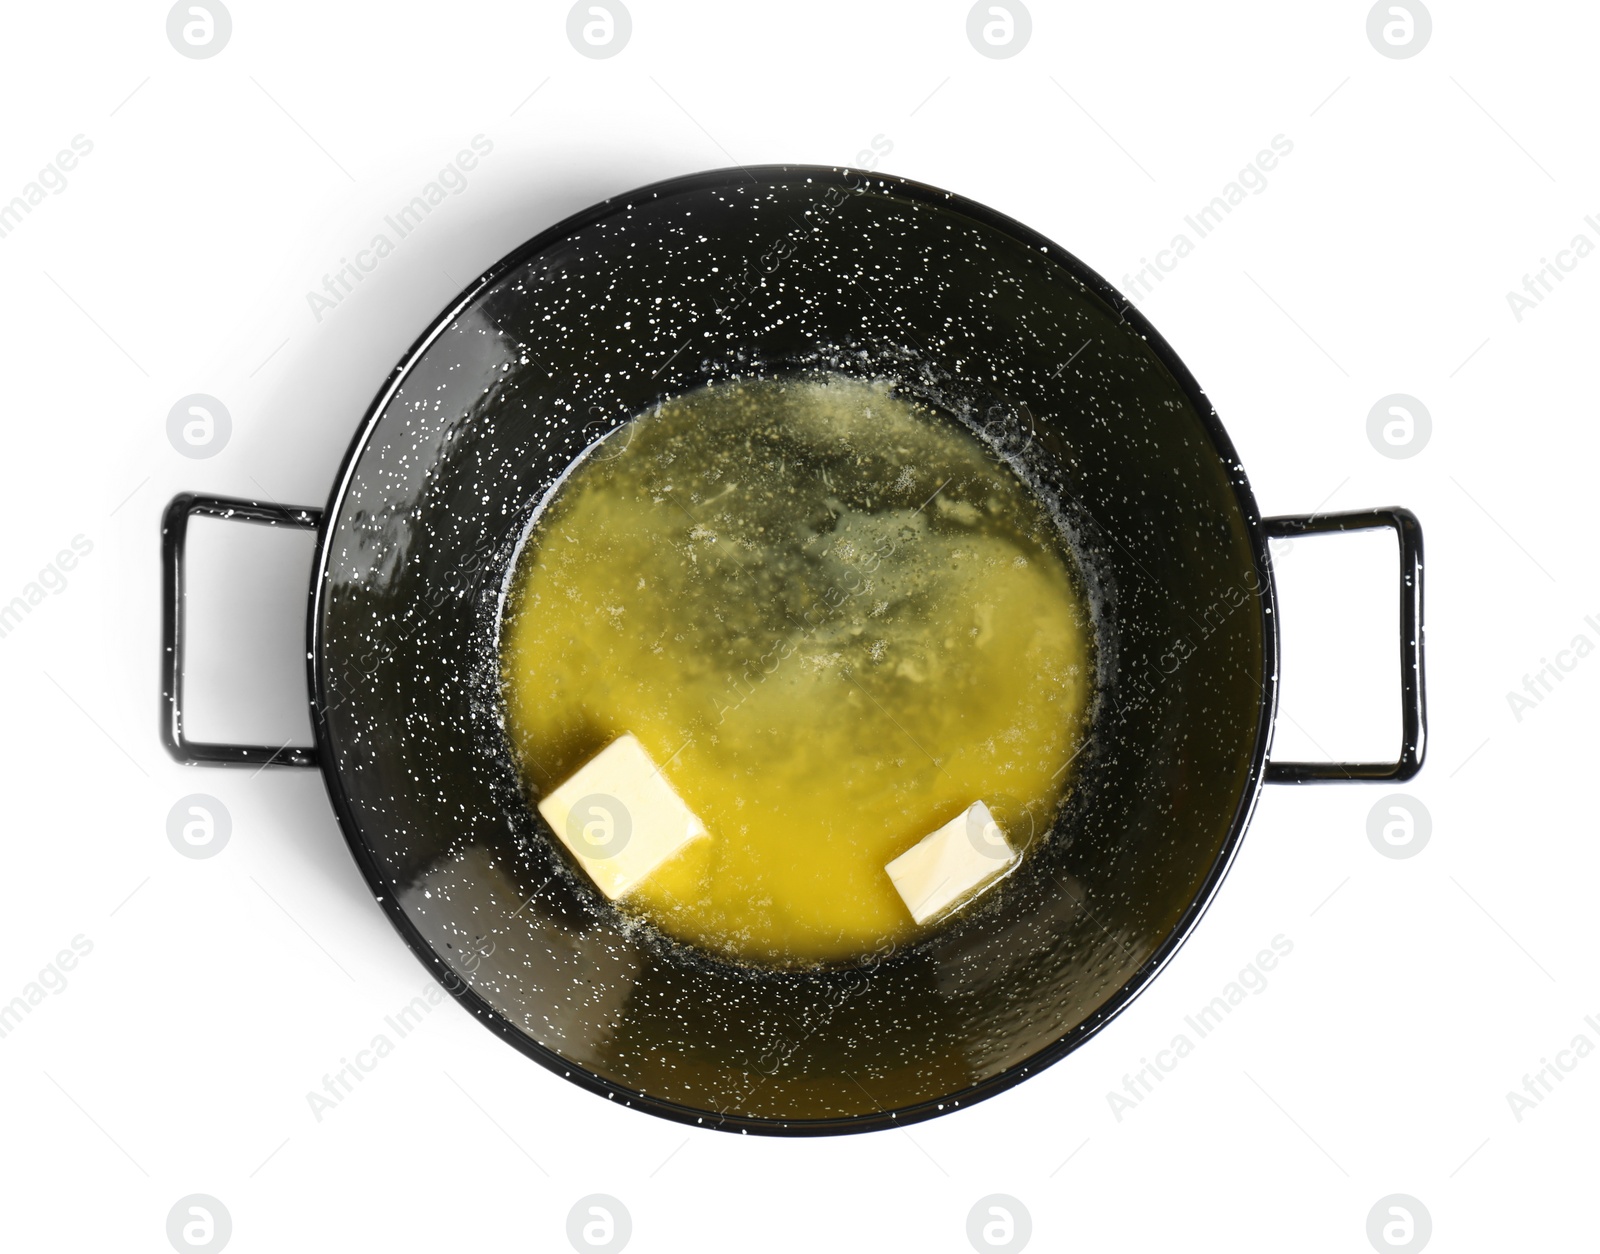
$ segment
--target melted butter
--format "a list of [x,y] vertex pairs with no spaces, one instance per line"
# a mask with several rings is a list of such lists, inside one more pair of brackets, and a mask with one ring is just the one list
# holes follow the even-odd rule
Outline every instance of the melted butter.
[[619,905],[676,938],[734,960],[789,966],[849,958],[912,939],[918,931],[883,867],[981,797],[1018,848],[1046,831],[1063,796],[1084,728],[1092,668],[1089,617],[1059,534],[1027,486],[962,427],[875,384],[835,377],[716,384],[665,403],[613,433],[571,472],[542,513],[518,559],[500,638],[507,728],[532,791],[552,789],[619,735],[632,731],[711,834],[668,861]]

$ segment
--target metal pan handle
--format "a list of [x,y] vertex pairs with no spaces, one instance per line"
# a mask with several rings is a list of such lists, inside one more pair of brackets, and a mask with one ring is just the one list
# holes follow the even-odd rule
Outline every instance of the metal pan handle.
[[180,762],[190,765],[205,763],[254,766],[279,765],[310,767],[318,765],[316,747],[278,747],[194,742],[184,735],[182,704],[184,672],[184,559],[189,518],[196,514],[225,519],[314,530],[319,527],[323,511],[313,508],[296,508],[241,499],[181,493],[172,500],[164,513],[162,525],[163,587],[162,660],[163,687],[160,734],[167,750]]
[[1426,748],[1426,707],[1424,686],[1423,541],[1419,520],[1407,509],[1393,507],[1359,511],[1269,518],[1262,520],[1268,537],[1288,537],[1321,533],[1393,528],[1400,545],[1400,652],[1401,656],[1402,742],[1398,761],[1391,763],[1268,762],[1265,777],[1268,782],[1365,781],[1403,781],[1413,778],[1421,768]]

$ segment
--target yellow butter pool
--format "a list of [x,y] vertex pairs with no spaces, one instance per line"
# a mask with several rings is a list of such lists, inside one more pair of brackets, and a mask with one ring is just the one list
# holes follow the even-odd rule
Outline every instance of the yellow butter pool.
[[683,849],[619,904],[673,937],[735,960],[794,965],[849,958],[912,938],[918,931],[883,867],[981,798],[1017,847],[1042,837],[1069,784],[1091,688],[1091,622],[1059,533],[1023,482],[959,424],[896,396],[886,384],[822,377],[718,384],[670,401],[612,434],[574,469],[541,514],[517,562],[501,629],[502,680],[508,731],[533,796],[554,787],[621,734],[633,733],[710,834]]

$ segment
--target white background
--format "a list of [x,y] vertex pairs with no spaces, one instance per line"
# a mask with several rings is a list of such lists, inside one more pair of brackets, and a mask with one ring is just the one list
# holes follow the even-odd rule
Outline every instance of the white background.
[[[189,1192],[215,1195],[233,1216],[232,1249],[564,1249],[567,1210],[589,1192],[622,1200],[639,1250],[967,1250],[967,1211],[990,1192],[1021,1200],[1038,1249],[1367,1250],[1367,1212],[1391,1192],[1423,1201],[1438,1250],[1530,1249],[1590,1241],[1600,1056],[1586,1058],[1518,1122],[1505,1096],[1599,1017],[1592,705],[1600,660],[1585,660],[1519,722],[1505,697],[1600,614],[1593,568],[1594,350],[1600,259],[1587,259],[1518,323],[1505,297],[1600,211],[1592,74],[1600,11],[1586,5],[1433,3],[1434,35],[1420,56],[1389,60],[1367,42],[1365,3],[1034,4],[1032,41],[1012,60],[985,59],[967,42],[965,3],[634,3],[632,42],[609,61],[577,55],[559,3],[351,6],[234,0],[231,43],[207,61],[174,52],[160,3],[10,6],[0,61],[0,200],[16,194],[79,133],[94,151],[0,243],[4,429],[0,603],[20,594],[77,534],[94,549],[0,644],[6,800],[0,1003],[19,993],[80,933],[94,950],[0,1045],[0,1188],[7,1248],[164,1251],[167,1210]],[[1216,402],[1268,514],[1403,503],[1427,529],[1431,737],[1426,771],[1404,789],[1433,815],[1432,841],[1406,861],[1379,856],[1366,830],[1384,785],[1267,789],[1232,874],[1197,933],[1143,997],[1083,1050],[998,1099],[909,1130],[821,1140],[768,1140],[697,1131],[608,1105],[531,1063],[446,1002],[321,1123],[305,1099],[428,980],[363,888],[314,772],[182,769],[158,743],[158,515],[182,488],[320,505],[358,418],[401,352],[469,278],[558,217],[639,183],[736,161],[847,164],[878,135],[894,144],[881,168],[968,194],[1045,232],[1118,284],[1280,133],[1294,150],[1143,306]],[[1391,753],[1397,736],[1392,543],[1302,540],[1281,564],[1286,682],[1278,756]],[[194,732],[276,743],[305,735],[300,651],[309,541],[219,525],[196,527]],[[305,298],[476,134],[494,145],[471,179],[320,323]],[[1295,946],[1268,982],[1120,1121],[1107,1097],[1280,932]],[[195,391],[216,395],[232,412],[232,440],[210,460],[180,457],[165,436],[168,408]],[[166,838],[168,810],[191,792],[214,794],[232,815],[232,840],[214,859],[182,858]],[[1406,461],[1379,456],[1365,434],[1372,403],[1402,391],[1432,411],[1432,441]]]

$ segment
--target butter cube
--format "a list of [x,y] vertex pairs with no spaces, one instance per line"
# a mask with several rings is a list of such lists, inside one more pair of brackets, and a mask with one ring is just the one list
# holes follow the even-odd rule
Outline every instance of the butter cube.
[[626,895],[685,845],[708,834],[705,828],[672,788],[632,733],[619,737],[540,801],[537,809],[601,891],[612,901]]
[[990,886],[1017,862],[1019,855],[1013,850],[985,803],[980,799],[961,815],[930,834],[886,866],[886,870],[915,921],[920,924],[938,918]]

